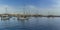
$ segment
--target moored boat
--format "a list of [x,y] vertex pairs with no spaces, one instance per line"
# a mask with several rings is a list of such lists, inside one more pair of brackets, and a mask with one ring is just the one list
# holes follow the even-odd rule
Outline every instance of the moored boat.
[[28,17],[18,17],[18,20],[28,20],[30,18]]

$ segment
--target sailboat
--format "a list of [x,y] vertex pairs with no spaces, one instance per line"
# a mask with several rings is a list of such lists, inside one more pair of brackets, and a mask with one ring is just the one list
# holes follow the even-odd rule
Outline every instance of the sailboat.
[[19,17],[18,21],[19,20],[28,20],[29,18],[24,16],[23,17]]
[[9,20],[10,17],[8,16],[7,11],[7,7],[6,9],[6,13],[1,16],[1,20]]
[[30,18],[26,16],[25,7],[23,9],[23,13],[22,17],[18,17],[18,20],[28,20]]
[[1,20],[8,20],[9,19],[8,15],[2,15]]

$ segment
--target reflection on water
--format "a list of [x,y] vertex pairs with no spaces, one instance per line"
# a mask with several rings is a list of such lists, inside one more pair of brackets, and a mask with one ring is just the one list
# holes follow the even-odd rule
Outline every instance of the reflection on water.
[[16,19],[18,18],[14,17],[9,20],[0,20],[0,30],[60,30],[60,18],[56,17],[57,18],[47,18],[46,17],[38,18],[40,17],[36,18],[32,17],[28,20],[18,20]]

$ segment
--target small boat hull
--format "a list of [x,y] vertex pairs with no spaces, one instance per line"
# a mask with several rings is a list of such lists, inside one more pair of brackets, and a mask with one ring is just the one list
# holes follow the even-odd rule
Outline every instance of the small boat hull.
[[28,20],[30,18],[26,17],[28,18],[19,17],[18,20]]
[[1,18],[1,20],[9,20],[10,17],[7,15],[2,15]]

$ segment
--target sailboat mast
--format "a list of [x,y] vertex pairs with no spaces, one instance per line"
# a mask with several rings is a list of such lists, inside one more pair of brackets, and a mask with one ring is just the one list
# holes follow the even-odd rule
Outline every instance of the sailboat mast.
[[25,16],[25,7],[23,7],[23,13]]
[[23,13],[25,16],[25,4],[23,0]]
[[7,8],[5,8],[6,14],[8,13],[7,10]]

